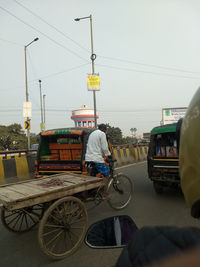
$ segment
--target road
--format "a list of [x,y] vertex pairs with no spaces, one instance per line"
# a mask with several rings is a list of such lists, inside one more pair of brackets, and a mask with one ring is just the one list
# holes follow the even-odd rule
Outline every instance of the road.
[[[181,193],[176,191],[168,190],[161,195],[158,195],[154,192],[152,184],[147,177],[146,162],[143,162],[135,164],[118,169],[117,171],[123,172],[129,176],[134,183],[134,196],[129,206],[122,211],[118,212],[113,210],[105,203],[89,211],[89,222],[91,223],[106,217],[118,214],[126,214],[131,216],[139,227],[147,225],[164,225],[187,226],[199,226],[199,222],[197,220],[190,218],[189,210],[186,206],[183,197]],[[16,234],[8,232],[0,222],[0,267],[34,267],[39,266],[58,267],[80,267],[104,267],[113,265],[121,251],[121,249],[98,250],[89,248],[83,243],[81,247],[77,252],[68,258],[60,261],[53,261],[49,259],[40,251],[37,240],[37,227],[32,231],[22,234]]]

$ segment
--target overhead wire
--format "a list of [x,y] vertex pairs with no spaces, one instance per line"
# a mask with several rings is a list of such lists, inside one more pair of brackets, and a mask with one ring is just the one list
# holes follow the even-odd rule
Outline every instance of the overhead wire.
[[[97,55],[101,58],[117,61],[123,62],[131,64],[134,64],[142,66],[150,67],[167,70],[177,71],[186,73],[199,74],[200,74],[200,72],[184,70],[182,69],[171,67],[167,67],[159,65],[144,63],[133,61],[117,58],[112,57],[108,57],[100,55]],[[12,0],[16,3],[33,15],[55,30],[66,38],[74,43],[81,48],[88,52],[90,52],[86,48],[82,46],[77,42],[63,32],[59,30],[59,29],[48,22],[31,10],[16,0]]]
[[[132,71],[136,72],[145,73],[149,74],[166,76],[182,78],[195,79],[199,79],[199,77],[194,77],[179,75],[170,74],[166,73],[160,73],[149,71],[132,69],[116,67],[117,66],[111,66],[103,64],[95,64],[101,67],[105,67],[109,68],[122,70],[127,71]],[[168,70],[170,70],[188,73],[198,74],[200,72],[188,71],[180,69],[167,67],[150,64],[141,63],[127,60],[113,58],[111,57],[106,57],[99,55],[100,57],[118,61],[146,66]],[[87,60],[83,58],[73,51],[67,48],[53,39],[47,35],[26,22],[19,18],[15,15],[6,9],[0,6],[0,9],[4,10],[6,12],[10,15],[14,17],[21,22],[30,27],[36,31],[43,35],[50,40],[73,54],[77,56],[85,61],[87,61]],[[15,0],[12,1],[16,1],[20,6],[21,4]],[[53,28],[54,28],[54,26],[50,24]],[[27,8],[22,5],[25,9]],[[48,24],[49,23],[45,21],[45,23],[47,23]],[[56,30],[58,29],[55,26]],[[31,12],[33,11],[28,11]]]
[[75,67],[73,67],[69,69],[61,71],[54,73],[44,76],[40,77],[41,79],[45,79],[49,78],[53,76],[59,75],[64,73],[69,72],[82,67],[90,64],[91,63],[86,63]]
[[97,55],[101,58],[108,59],[110,60],[123,62],[131,64],[139,65],[143,66],[156,68],[161,69],[176,71],[187,73],[196,74],[200,74],[200,72],[184,70],[182,69],[171,67],[167,67],[159,65],[144,63],[133,61],[122,59],[111,57],[101,56],[103,55]]
[[161,73],[150,71],[141,70],[133,69],[119,67],[106,65],[104,64],[96,64],[96,65],[101,67],[110,68],[118,70],[129,71],[141,73],[151,74],[155,75],[164,76],[172,77],[183,78],[192,79],[199,80],[200,78],[200,77],[196,77],[188,76],[178,75],[165,73]]
[[[83,64],[73,67],[69,69],[54,73],[52,73],[48,75],[41,76],[40,79],[47,79],[52,77],[58,75],[72,71],[82,67],[90,64],[91,63],[87,63]],[[16,86],[14,89],[14,87],[1,90],[0,88],[0,92],[6,92],[4,91],[8,92],[6,91],[11,90],[18,88],[22,88],[25,86]],[[31,84],[36,82],[37,80],[38,82],[38,79],[35,79],[28,81],[28,84]]]
[[[165,73],[161,73],[150,71],[134,69],[125,68],[113,66],[111,66],[104,64],[96,64],[97,66],[119,70],[136,72],[162,76],[191,79],[199,80],[200,78],[200,77],[194,77],[181,75]],[[191,71],[187,71],[182,69],[167,67],[150,64],[143,63],[127,60],[116,58],[99,55],[99,57],[106,59],[108,59],[127,63],[156,68],[181,72],[195,74],[199,74],[199,72]],[[30,27],[36,31],[43,35],[50,40],[68,51],[69,52],[77,56],[85,61],[87,61],[87,60],[83,58],[73,51],[67,48],[50,37],[46,34],[37,29],[31,25],[27,23],[6,9],[0,6],[0,8],[24,24]],[[64,36],[68,39],[72,41],[82,48],[84,48],[78,44],[78,43],[57,28],[46,21],[26,7],[17,1],[13,0],[15,2],[19,5],[25,9],[30,13],[41,20],[45,23]],[[41,79],[45,79],[48,78],[76,69],[86,65],[90,64],[89,61],[88,63],[66,70],[54,73],[41,77]],[[36,80],[33,80],[29,82],[32,82]],[[13,43],[15,42],[11,42],[9,43]]]
[[[143,63],[139,62],[122,59],[112,57],[108,57],[100,55],[97,55],[101,58],[117,61],[133,64],[150,67],[167,70],[177,71],[186,73],[199,74],[200,74],[200,72],[184,70],[182,69],[171,67],[167,67],[159,65]],[[82,46],[77,42],[67,35],[61,31],[56,27],[51,24],[38,15],[28,8],[16,0],[12,0],[16,3],[33,15],[55,30],[66,38],[74,43],[81,48],[88,52],[90,52],[86,48]]]
[[22,44],[8,40],[1,38],[0,39],[1,41],[13,44],[13,45],[24,46]]
[[12,0],[19,5],[34,16],[36,17],[44,23],[59,33],[67,39],[69,40],[78,46],[82,49],[89,53],[90,53],[90,51],[81,45],[77,42],[67,35],[62,31],[60,30],[56,27],[45,20],[40,16],[22,4],[16,0]]
[[79,55],[75,52],[63,45],[58,42],[52,38],[50,37],[46,34],[42,32],[33,26],[29,24],[15,15],[11,12],[5,8],[1,6],[0,5],[0,9],[1,9],[5,12],[27,26],[31,28],[39,33],[44,36],[51,41],[64,49],[72,54],[85,61],[89,61]]

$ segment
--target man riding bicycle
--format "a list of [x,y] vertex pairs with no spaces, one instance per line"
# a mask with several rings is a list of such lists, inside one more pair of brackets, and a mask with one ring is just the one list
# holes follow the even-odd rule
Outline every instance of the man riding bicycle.
[[99,124],[98,129],[92,132],[89,137],[87,145],[86,156],[85,154],[86,167],[90,164],[94,163],[92,164],[95,166],[97,173],[102,175],[103,176],[107,176],[110,174],[110,170],[109,166],[106,165],[104,159],[103,155],[110,157],[111,157],[111,154],[109,150],[106,135],[107,126],[104,124]]
[[104,192],[104,197],[106,197],[106,193],[107,187],[106,188],[107,183],[107,179],[104,179],[108,177],[110,173],[110,169],[108,165],[106,165],[104,158],[104,156],[111,158],[111,153],[109,150],[106,135],[107,126],[104,124],[100,124],[97,130],[93,131],[90,135],[88,140],[86,154],[85,156],[86,168],[91,168],[90,175],[101,177],[103,178],[105,183]]

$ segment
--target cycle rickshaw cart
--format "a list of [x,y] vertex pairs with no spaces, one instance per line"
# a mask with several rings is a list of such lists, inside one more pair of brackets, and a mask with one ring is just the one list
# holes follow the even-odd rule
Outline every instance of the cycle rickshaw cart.
[[[103,179],[101,178],[80,174],[68,173],[61,173],[42,178],[29,180],[12,184],[8,184],[0,186],[0,204],[2,204],[1,213],[1,219],[4,226],[10,231],[18,233],[25,232],[31,229],[39,222],[38,239],[40,247],[44,253],[53,259],[61,259],[66,257],[75,252],[81,244],[86,234],[88,222],[88,215],[84,201],[88,201],[85,193],[90,193],[95,195],[89,200],[99,200],[104,183]],[[126,176],[119,173],[115,175],[112,167],[111,175],[108,181],[107,194],[113,196],[107,200],[110,206],[116,209],[121,209],[127,206],[131,199],[133,188],[131,180]]]

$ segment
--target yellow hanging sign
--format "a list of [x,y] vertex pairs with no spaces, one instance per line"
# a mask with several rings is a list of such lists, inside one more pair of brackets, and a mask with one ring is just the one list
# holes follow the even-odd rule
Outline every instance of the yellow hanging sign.
[[94,73],[96,74],[88,74],[88,79],[87,77],[88,83],[88,90],[91,91],[99,91],[100,89],[100,80],[99,73]]

